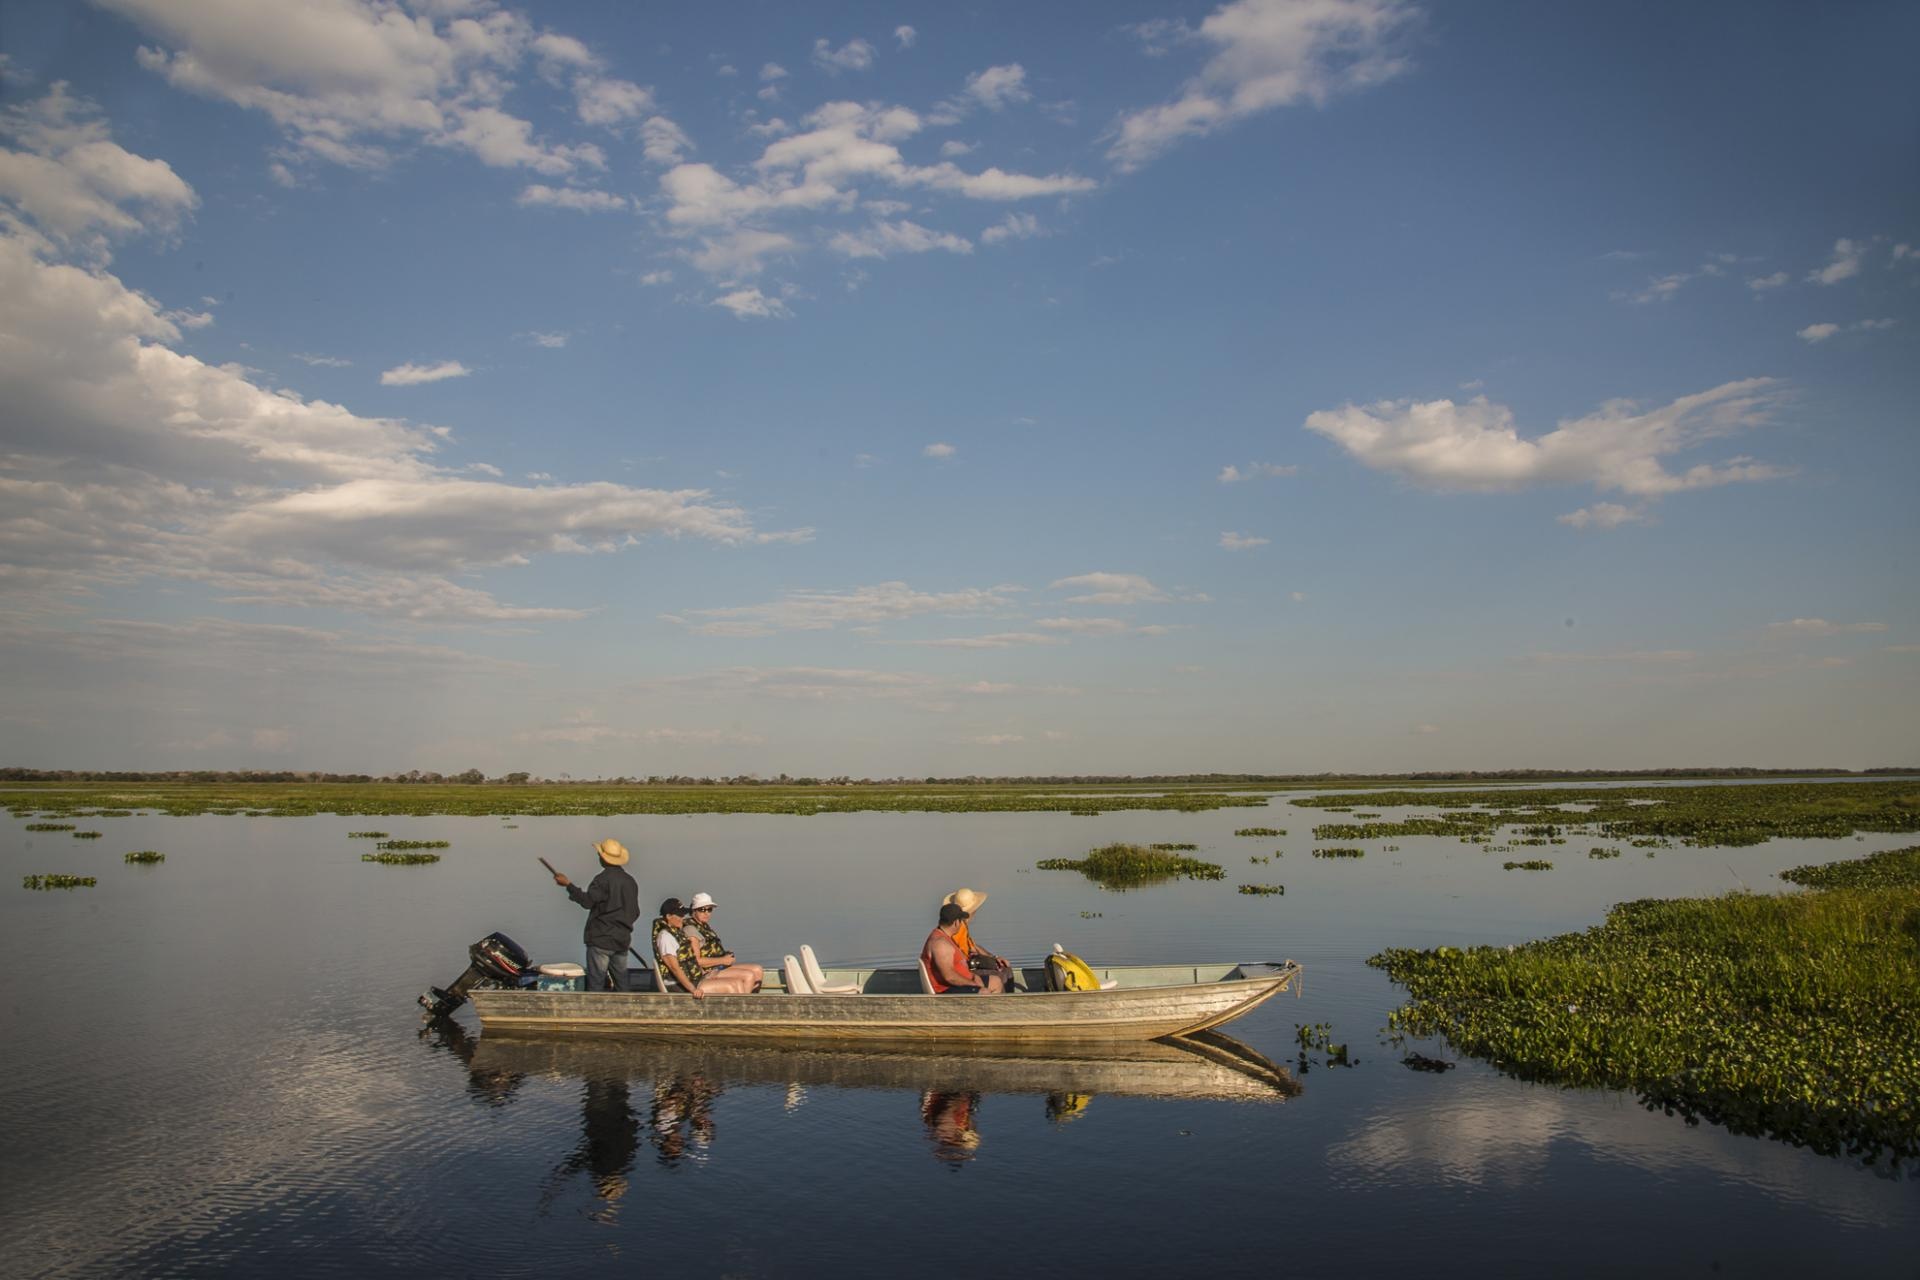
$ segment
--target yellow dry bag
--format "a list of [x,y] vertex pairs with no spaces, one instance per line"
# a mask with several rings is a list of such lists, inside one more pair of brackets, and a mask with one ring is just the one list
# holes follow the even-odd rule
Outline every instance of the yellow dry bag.
[[1100,984],[1089,966],[1077,956],[1063,951],[1056,945],[1055,952],[1047,957],[1046,966],[1050,989],[1058,991],[1100,991]]

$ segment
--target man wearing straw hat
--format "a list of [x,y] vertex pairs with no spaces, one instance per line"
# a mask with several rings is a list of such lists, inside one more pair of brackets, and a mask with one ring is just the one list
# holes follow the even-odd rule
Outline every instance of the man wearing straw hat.
[[610,982],[615,991],[633,990],[625,957],[639,913],[638,885],[625,868],[631,855],[619,841],[609,838],[596,842],[593,846],[603,866],[584,892],[559,871],[554,873],[555,883],[566,889],[569,898],[590,911],[584,932],[587,962],[586,989],[591,992],[606,990]]

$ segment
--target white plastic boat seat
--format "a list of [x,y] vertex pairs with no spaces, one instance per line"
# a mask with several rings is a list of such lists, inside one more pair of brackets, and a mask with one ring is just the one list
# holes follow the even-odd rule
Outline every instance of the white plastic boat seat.
[[783,956],[782,975],[789,994],[800,995],[813,994],[812,988],[808,984],[800,962],[791,953]]
[[803,944],[800,950],[801,967],[807,985],[813,994],[827,995],[842,994],[861,994],[861,988],[858,983],[836,984],[829,981],[821,968],[816,955],[810,945]]
[[929,971],[924,958],[916,958],[916,966],[923,994],[930,995],[936,994]]
[[570,978],[582,978],[586,974],[583,966],[569,962],[553,962],[537,965],[537,972],[543,976]]

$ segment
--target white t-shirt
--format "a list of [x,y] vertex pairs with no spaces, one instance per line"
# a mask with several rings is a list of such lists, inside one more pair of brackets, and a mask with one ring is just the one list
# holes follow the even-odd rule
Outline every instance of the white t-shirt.
[[[663,960],[670,957],[676,957],[679,946],[679,939],[668,929],[662,928],[656,936],[654,944],[657,956]],[[657,968],[662,982],[672,983],[675,987],[679,986],[665,964],[661,963]]]

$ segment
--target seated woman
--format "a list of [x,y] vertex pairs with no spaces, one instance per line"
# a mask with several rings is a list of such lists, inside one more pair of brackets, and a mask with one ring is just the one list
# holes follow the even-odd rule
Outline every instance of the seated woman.
[[660,914],[653,923],[654,947],[663,981],[668,978],[697,999],[703,999],[710,994],[749,994],[755,985],[752,975],[728,970],[709,972],[699,962],[695,947],[685,934],[687,908],[676,898],[670,898],[661,903]]
[[920,955],[936,995],[959,994],[997,994],[1004,991],[1004,985],[998,974],[973,972],[953,936],[965,922],[968,914],[951,901],[940,908],[937,927],[929,934]]
[[763,966],[740,961],[726,948],[710,923],[716,905],[709,893],[696,893],[688,909],[690,920],[682,932],[696,947],[696,958],[703,969],[710,973],[723,968],[730,973],[751,975],[751,990],[759,990],[764,976]]
[[943,899],[943,905],[956,905],[966,914],[954,936],[954,940],[968,959],[968,963],[975,972],[997,974],[1006,990],[1014,990],[1014,972],[1010,963],[976,943],[970,935],[970,921],[987,899],[987,893],[961,888]]

